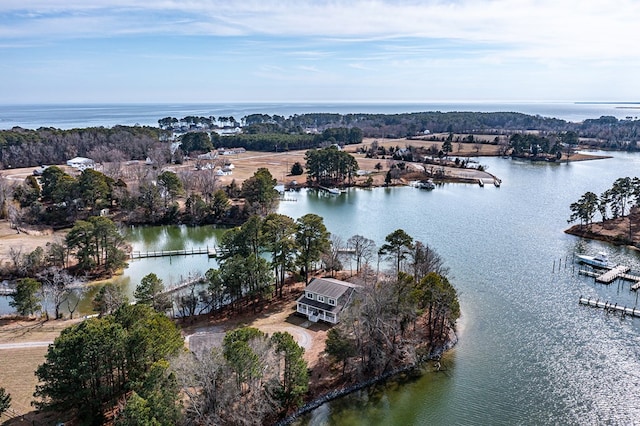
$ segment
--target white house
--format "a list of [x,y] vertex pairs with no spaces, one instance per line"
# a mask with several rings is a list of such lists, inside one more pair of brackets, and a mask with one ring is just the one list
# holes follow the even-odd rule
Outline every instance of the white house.
[[305,289],[304,294],[297,299],[297,312],[306,316],[313,322],[320,320],[334,324],[338,323],[340,319],[340,315],[349,305],[352,301],[356,290],[359,286],[346,282],[335,279],[327,278],[314,278]]
[[95,162],[91,159],[83,157],[76,157],[66,162],[67,166],[69,166],[77,169],[81,171],[82,171],[88,168],[95,168]]
[[197,157],[197,159],[204,160],[213,160],[217,159],[218,155],[218,153],[213,151],[211,151],[204,154],[199,154]]
[[232,148],[231,149],[221,148],[218,149],[218,154],[221,155],[234,155],[241,154],[246,152],[245,148]]

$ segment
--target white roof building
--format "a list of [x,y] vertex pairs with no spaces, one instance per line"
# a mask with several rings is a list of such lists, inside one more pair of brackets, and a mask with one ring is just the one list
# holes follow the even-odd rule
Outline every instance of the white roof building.
[[67,166],[69,166],[77,169],[81,171],[86,169],[89,168],[95,168],[95,162],[91,159],[83,157],[76,157],[72,159],[71,159],[66,162]]

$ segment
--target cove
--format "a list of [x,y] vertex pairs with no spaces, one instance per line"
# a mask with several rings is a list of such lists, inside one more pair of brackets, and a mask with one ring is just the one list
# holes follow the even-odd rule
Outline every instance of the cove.
[[325,404],[297,422],[302,425],[477,424],[631,424],[640,417],[640,320],[608,314],[603,311],[578,305],[581,294],[633,306],[637,298],[625,282],[615,282],[608,286],[594,283],[593,278],[579,276],[572,262],[574,253],[608,251],[613,260],[640,271],[640,259],[635,251],[565,235],[570,204],[588,190],[600,194],[618,177],[635,176],[640,160],[640,155],[617,153],[612,159],[562,164],[543,164],[484,157],[480,162],[504,181],[501,187],[447,184],[428,192],[406,187],[353,190],[332,199],[311,191],[295,194],[296,202],[281,202],[279,212],[296,218],[310,212],[323,216],[328,229],[346,239],[355,234],[367,236],[380,245],[387,234],[399,228],[436,249],[451,269],[450,278],[460,294],[462,316],[458,323],[459,344],[443,359],[444,371],[425,374],[422,378],[402,384],[392,382]]
[[[615,282],[610,285],[595,284],[593,278],[579,276],[572,262],[574,252],[593,254],[600,250],[608,251],[611,259],[640,271],[638,252],[564,234],[570,214],[569,206],[588,190],[600,194],[619,177],[639,175],[640,154],[614,153],[615,158],[566,164],[546,164],[485,157],[479,161],[503,181],[501,187],[454,184],[445,184],[430,192],[407,187],[350,190],[337,197],[327,197],[312,191],[286,194],[297,201],[281,201],[278,212],[296,218],[310,212],[323,216],[329,231],[346,239],[357,233],[372,239],[380,246],[386,235],[399,228],[438,251],[451,271],[449,278],[460,294],[462,316],[458,322],[458,344],[443,360],[443,371],[426,374],[419,379],[401,383],[392,382],[325,404],[299,421],[300,425],[479,424],[633,424],[640,416],[640,319],[623,318],[577,304],[581,295],[634,307],[637,295],[629,291],[629,282]],[[171,226],[167,227],[132,227],[125,232],[134,250],[165,250],[216,245],[223,230],[210,227]],[[168,285],[217,265],[205,255],[134,260],[118,280],[131,293],[142,277],[152,271]],[[83,311],[91,311],[89,301]]]

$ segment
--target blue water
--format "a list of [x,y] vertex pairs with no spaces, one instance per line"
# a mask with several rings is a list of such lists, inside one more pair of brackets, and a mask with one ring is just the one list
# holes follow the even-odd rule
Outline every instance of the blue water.
[[640,155],[617,153],[613,159],[564,164],[544,164],[489,158],[479,160],[504,181],[501,187],[454,184],[446,184],[428,192],[410,188],[354,190],[335,198],[321,197],[313,193],[297,195],[298,202],[281,203],[280,212],[295,217],[311,212],[323,216],[329,230],[345,239],[356,233],[372,238],[379,245],[397,227],[437,249],[451,269],[451,281],[459,291],[462,314],[458,325],[459,343],[443,360],[445,371],[427,374],[420,379],[400,386],[394,383],[331,402],[304,418],[302,425],[389,425],[638,424],[640,420],[640,319],[625,318],[577,304],[581,295],[633,307],[638,302],[627,281],[608,285],[595,284],[593,278],[577,275],[572,254],[607,250],[614,260],[640,271],[640,258],[635,250],[580,239],[564,233],[571,203],[588,190],[601,194],[619,176],[634,176],[640,165]]
[[[615,262],[630,265],[634,271],[640,271],[640,254],[634,250],[581,239],[564,233],[570,213],[568,206],[588,190],[600,194],[620,176],[635,176],[640,168],[640,153],[614,153],[612,159],[560,164],[533,163],[496,158],[483,158],[479,161],[503,181],[501,188],[463,184],[445,184],[430,192],[407,187],[399,188],[353,189],[335,198],[304,191],[287,195],[297,202],[282,202],[278,211],[295,218],[310,212],[323,216],[329,231],[345,239],[357,233],[372,239],[380,246],[388,234],[399,227],[437,250],[451,269],[450,279],[459,291],[462,314],[458,324],[459,343],[443,360],[444,371],[425,374],[422,378],[403,385],[393,383],[326,404],[301,421],[303,425],[468,425],[557,424],[561,425],[602,424],[623,425],[638,424],[640,417],[640,318],[626,318],[577,304],[581,295],[629,306],[638,306],[636,294],[630,291],[630,282],[616,282],[610,285],[596,284],[592,278],[578,275],[572,260],[574,252],[592,254],[604,249]],[[178,227],[132,228],[127,235],[135,250],[149,250],[200,247],[215,243],[219,230]],[[160,273],[167,284],[215,265],[206,255],[133,261],[123,277],[130,289],[148,272]]]
[[553,102],[522,102],[500,103],[478,102],[440,102],[436,103],[285,103],[177,104],[89,104],[67,105],[0,105],[0,129],[9,129],[15,126],[31,129],[42,127],[51,127],[63,129],[78,128],[98,126],[109,127],[116,125],[140,125],[157,126],[159,119],[169,116],[180,118],[190,115],[210,117],[232,116],[238,120],[247,115],[256,113],[275,114],[287,117],[295,114],[312,113],[383,113],[388,114],[433,111],[519,112],[527,114],[558,118],[574,122],[578,122],[591,118],[598,118],[603,115],[615,116],[620,119],[639,115],[640,104],[620,104]]

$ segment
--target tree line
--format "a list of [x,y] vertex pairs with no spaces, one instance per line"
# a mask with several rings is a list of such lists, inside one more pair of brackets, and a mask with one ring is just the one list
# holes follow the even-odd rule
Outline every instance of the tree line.
[[[126,170],[126,174],[109,170],[102,172],[87,168],[76,177],[65,172],[58,166],[46,167],[40,177],[29,176],[20,184],[0,177],[0,218],[8,218],[14,228],[19,229],[24,224],[41,224],[57,227],[70,227],[78,220],[101,214],[112,216],[117,213],[120,222],[131,224],[140,223],[158,224],[167,223],[211,224],[216,223],[236,223],[247,218],[254,209],[274,209],[277,193],[273,188],[276,182],[265,168],[239,186],[233,181],[225,187],[218,184],[219,178],[212,169],[195,171],[187,170],[176,172],[168,170],[161,171],[148,165],[134,165]],[[232,199],[243,198],[248,202],[245,209],[244,204],[232,203]],[[181,198],[185,200],[185,208],[181,207],[177,201]]]
[[567,158],[572,154],[572,150],[576,147],[579,142],[577,134],[573,131],[569,131],[558,134],[544,136],[528,133],[514,133],[509,139],[509,146],[511,149],[511,155],[515,157],[526,157],[535,159],[539,157],[555,161],[561,159],[563,153],[566,152]]
[[[627,216],[631,213],[632,208],[637,207],[640,202],[640,179],[636,177],[624,177],[616,179],[611,187],[603,192],[599,195],[589,191],[582,195],[580,199],[570,205],[571,215],[568,221],[570,223],[580,221],[580,227],[586,226],[589,229],[597,214],[600,216],[602,222]],[[631,219],[630,222],[628,240],[632,240],[631,229]]]
[[[35,130],[16,128],[0,131],[0,168],[31,167],[44,164],[60,164],[76,156],[90,157],[98,162],[143,160],[149,157],[159,164],[165,164],[182,156],[175,156],[167,130],[175,123],[184,123],[186,132],[180,153],[205,152],[211,147],[223,145],[263,151],[306,149],[328,143],[359,143],[363,137],[392,138],[424,136],[426,130],[432,133],[477,133],[508,134],[532,130],[540,131],[543,136],[572,132],[593,146],[627,150],[638,150],[638,118],[628,117],[622,120],[609,116],[585,120],[581,123],[574,123],[559,119],[509,112],[421,112],[396,114],[345,114],[323,113],[298,114],[288,117],[264,114],[252,114],[242,118],[239,122],[232,117],[218,117],[221,125],[243,125],[243,134],[221,138],[214,132],[207,131],[214,127],[215,118],[190,116],[179,120],[170,116],[159,120],[160,128],[119,126],[64,130],[46,127]],[[195,145],[191,144],[192,133],[202,135]],[[310,128],[320,133],[313,135],[307,134]]]
[[63,164],[68,160],[76,156],[89,157],[98,162],[111,161],[143,160],[148,156],[159,157],[156,151],[167,151],[162,155],[167,156],[169,150],[167,144],[159,144],[159,132],[158,128],[146,127],[115,126],[111,128],[89,128],[65,130],[50,128],[42,128],[35,130],[16,128],[9,130],[0,130],[0,168],[6,169],[28,167],[51,164]]

